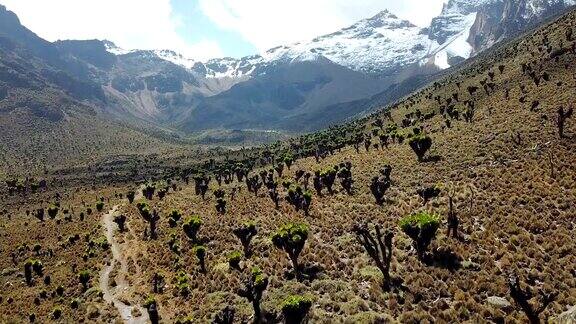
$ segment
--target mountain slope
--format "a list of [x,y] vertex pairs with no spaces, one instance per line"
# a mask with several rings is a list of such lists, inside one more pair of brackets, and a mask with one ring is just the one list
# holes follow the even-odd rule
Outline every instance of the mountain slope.
[[[449,51],[460,59],[447,66],[444,61],[436,65],[440,68],[446,68],[491,46],[495,43],[529,28],[549,17],[556,15],[576,4],[576,0],[449,0],[444,6],[441,13],[433,19],[429,27],[421,28],[386,11],[381,12],[374,16],[331,34],[321,36],[309,41],[273,48],[259,56],[252,56],[240,59],[211,60],[207,66],[205,75],[213,77],[224,75],[233,76],[259,73],[261,65],[273,65],[277,61],[289,61],[296,58],[320,54],[337,64],[348,67],[353,70],[379,75],[388,75],[414,63],[422,64],[442,51]],[[219,67],[216,73],[208,67]],[[203,63],[195,62],[197,67]]]
[[[318,37],[309,41],[273,48],[262,54],[236,59],[228,58],[211,60],[205,63],[187,59],[172,51],[154,51],[149,54],[186,69],[198,83],[191,87],[168,94],[146,93],[143,99],[140,92],[132,102],[144,109],[152,105],[166,123],[186,132],[197,132],[211,127],[273,129],[289,131],[300,129],[315,130],[314,126],[333,124],[354,116],[360,111],[369,111],[369,106],[360,108],[356,99],[370,98],[382,92],[380,104],[388,104],[386,93],[393,89],[401,89],[401,93],[394,97],[398,98],[417,88],[419,84],[415,83],[409,84],[410,80],[426,79],[438,71],[454,66],[492,46],[496,43],[564,10],[574,4],[575,0],[534,0],[524,1],[494,0],[450,0],[428,28],[420,28],[385,11],[334,33]],[[315,89],[313,95],[303,95],[287,90],[297,85],[290,83],[292,78],[280,76],[279,73],[289,74],[294,62],[308,61],[311,66],[317,64],[319,56],[335,64],[365,75],[365,80],[372,79],[372,83],[361,82],[362,87],[341,87],[336,91],[321,87]],[[263,92],[276,91],[275,96],[287,96],[280,103],[271,98],[261,99],[255,92],[256,87]],[[298,107],[287,112],[283,105],[287,102],[299,102]],[[174,81],[181,80],[185,86],[190,83],[185,78],[173,73]],[[274,86],[261,88],[271,79],[268,74],[274,74]],[[331,96],[335,93],[344,94],[338,102]],[[325,122],[315,123],[313,119],[323,115]],[[126,53],[111,46],[110,52]],[[337,106],[338,110],[331,113],[330,108]],[[321,65],[310,70],[322,70]],[[321,73],[315,79],[323,79]],[[346,111],[346,105],[353,107]],[[299,122],[297,116],[303,117]]]
[[[297,283],[285,275],[285,269],[289,264],[283,253],[271,253],[252,260],[283,285],[269,290],[263,300],[263,308],[275,312],[284,296],[296,293],[313,296],[315,301],[309,312],[310,321],[357,322],[375,323],[384,322],[414,323],[421,322],[526,322],[527,318],[510,296],[508,282],[510,273],[517,273],[530,289],[557,293],[556,299],[541,314],[542,321],[550,320],[575,304],[576,288],[573,273],[575,243],[572,239],[576,166],[575,144],[576,124],[572,117],[567,139],[559,139],[555,119],[558,106],[574,105],[576,42],[565,38],[567,30],[576,33],[576,14],[572,12],[560,20],[533,33],[528,37],[483,53],[430,86],[402,101],[390,114],[378,114],[367,120],[291,141],[283,146],[293,154],[310,153],[324,143],[346,143],[350,145],[323,147],[332,152],[318,162],[312,157],[300,159],[277,180],[292,179],[298,170],[313,173],[348,161],[352,163],[356,191],[350,196],[336,183],[338,193],[319,195],[313,192],[313,210],[310,217],[305,217],[283,201],[278,212],[269,197],[245,193],[246,203],[232,203],[226,215],[242,215],[258,224],[261,232],[270,233],[286,222],[304,222],[310,225],[312,233],[303,254],[301,263],[324,271],[311,282]],[[372,124],[376,119],[399,125],[399,132],[409,136],[413,127],[402,127],[402,121],[418,113],[415,127],[422,126],[433,139],[431,155],[441,159],[419,164],[408,143],[390,142],[389,147],[357,152],[350,144],[356,134],[369,135],[373,144],[381,141],[371,133],[385,131]],[[394,232],[393,277],[400,281],[396,290],[384,293],[381,288],[382,277],[350,233],[353,225],[370,221]],[[423,210],[438,213],[443,221],[430,251],[439,258],[431,264],[418,261],[410,239],[397,227],[400,218]],[[203,213],[208,235],[222,239],[211,247],[215,272],[228,251],[237,247],[237,241],[228,238],[229,232],[219,227],[222,217],[209,208]],[[186,314],[207,320],[222,308],[222,299],[211,294],[212,288],[224,286],[234,274],[194,289],[192,293],[204,296],[211,302]],[[371,179],[387,164],[392,166],[392,187],[387,191],[384,206],[377,206],[370,192]],[[459,215],[462,240],[446,236],[449,195],[453,198],[455,212]],[[424,206],[416,191],[420,187],[441,185],[441,195]],[[181,198],[176,193],[171,203],[160,205],[165,208],[201,209],[202,200],[180,204]],[[180,302],[160,297],[166,316],[174,316]],[[529,64],[538,75],[549,74],[538,85],[527,70],[522,72],[522,64]],[[467,106],[466,101],[474,102],[476,109],[470,124],[462,116]],[[252,312],[242,299],[235,302],[242,318],[248,318]],[[452,104],[460,117],[449,117],[446,110]],[[482,84],[494,83],[493,90],[484,91]],[[227,302],[234,298],[234,289],[229,288]],[[505,306],[493,303],[493,299],[504,300]],[[478,87],[477,91],[470,95],[467,87]],[[453,269],[451,263],[455,258],[460,265]],[[459,99],[446,103],[456,93]],[[165,255],[171,255],[170,249],[164,246]],[[333,296],[350,296],[343,301]],[[533,101],[539,101],[540,106],[532,108]],[[233,184],[223,190],[231,190],[238,184]],[[434,113],[433,118],[423,118],[430,113]],[[162,242],[154,246],[162,250]],[[158,264],[156,271],[165,268]]]
[[[181,162],[179,170],[155,183],[145,183],[159,193],[146,199],[141,196],[142,182],[96,188],[88,181],[83,187],[64,188],[58,176],[43,190],[5,197],[0,203],[5,219],[0,237],[0,283],[3,287],[0,315],[8,322],[45,321],[60,315],[61,322],[113,322],[128,316],[124,309],[153,302],[162,321],[212,323],[217,316],[234,314],[235,322],[253,322],[255,312],[271,323],[287,322],[286,301],[300,300],[294,295],[307,297],[301,313],[311,323],[559,323],[559,314],[573,313],[576,300],[574,220],[576,199],[576,117],[566,120],[563,138],[556,123],[559,107],[572,107],[576,101],[576,10],[526,35],[486,50],[389,108],[357,121],[258,149],[224,153],[208,162],[184,163],[178,158],[155,167],[161,169]],[[431,147],[420,161],[408,141],[415,128],[430,136]],[[264,288],[255,308],[243,290],[253,287],[255,269],[259,269]],[[269,179],[266,190],[244,190],[251,181],[239,180],[233,170],[243,170],[262,187],[262,178]],[[380,233],[389,253],[389,273],[375,258]],[[429,227],[406,229],[401,219],[422,213]],[[292,238],[298,253],[295,257],[274,234],[299,231]],[[41,260],[45,274],[28,271],[29,285],[22,280],[27,260]],[[34,210],[45,210],[54,203],[61,207],[53,219],[36,220]],[[200,194],[192,178],[225,179],[208,181],[206,196]],[[94,288],[103,286],[113,294],[117,307],[103,299]],[[363,224],[368,224],[373,250],[361,245]],[[256,233],[248,245],[238,239],[240,227]],[[45,291],[63,291],[62,296],[38,299]],[[84,290],[79,282],[79,273],[91,274]],[[377,181],[385,188],[381,201],[375,197]],[[529,304],[539,308],[537,314],[531,314],[526,295],[534,295]],[[296,203],[301,189],[310,205]],[[131,191],[139,197],[131,204],[124,196]],[[151,223],[145,212],[149,209],[159,216]],[[124,228],[120,230],[109,220],[114,216]],[[110,280],[99,280],[98,272],[109,275]],[[298,224],[294,230],[286,230],[285,224]],[[252,253],[242,255],[246,245]],[[116,291],[107,286],[123,287]]]
[[350,70],[334,63],[318,55],[315,60],[296,61],[271,68],[266,74],[236,85],[229,90],[215,96],[207,98],[185,119],[181,121],[183,127],[188,127],[192,130],[216,128],[235,129],[278,129],[285,118],[306,111],[314,111],[321,107],[368,97],[382,90],[386,83],[377,84],[374,79],[361,73]]
[[149,129],[147,130],[113,120],[99,109],[105,97],[99,84],[83,80],[82,72],[92,74],[93,69],[83,61],[78,65],[83,68],[75,70],[75,65],[68,62],[81,62],[75,57],[67,57],[54,45],[39,38],[24,27],[20,26],[17,17],[0,6],[0,160],[3,164],[2,171],[11,174],[41,173],[45,168],[60,168],[97,162],[101,159],[119,155],[153,153],[180,146],[173,143],[166,134]]
[[[76,122],[66,118],[73,111],[84,120],[78,130],[91,129],[90,136],[76,136],[68,139],[95,139],[113,133],[97,129],[105,125],[121,130],[127,125],[147,142],[200,133],[237,131],[262,132],[266,138],[269,130],[291,133],[312,131],[371,112],[375,107],[389,104],[430,80],[441,70],[458,64],[506,38],[566,9],[575,0],[528,0],[524,1],[496,0],[450,0],[429,28],[420,28],[385,11],[334,33],[309,41],[272,49],[263,54],[237,59],[215,59],[204,63],[191,60],[171,51],[123,51],[110,42],[96,40],[47,42],[22,26],[15,15],[0,7],[0,46],[2,50],[0,77],[0,95],[5,115],[24,108],[28,113],[17,118],[41,118],[57,124],[42,125],[48,129],[65,130],[58,123]],[[5,136],[15,136],[11,142],[26,142],[26,133],[14,116],[3,118]],[[55,132],[50,143],[61,148],[59,140],[67,137]],[[18,150],[21,145],[11,145],[4,153],[9,156],[11,150]],[[117,153],[130,144],[124,143],[111,151]],[[43,144],[47,155],[58,152]],[[91,127],[88,122],[93,118],[100,121]],[[143,142],[136,151],[146,152]],[[23,104],[20,96],[31,96]],[[71,102],[62,106],[50,103]],[[81,160],[91,154],[83,152]],[[104,141],[114,146],[114,140]],[[157,139],[141,133],[145,131]],[[66,154],[67,159],[77,158]]]

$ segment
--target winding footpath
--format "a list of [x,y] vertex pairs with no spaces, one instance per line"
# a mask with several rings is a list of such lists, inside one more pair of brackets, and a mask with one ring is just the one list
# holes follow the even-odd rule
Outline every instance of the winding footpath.
[[[148,314],[146,309],[136,303],[132,305],[127,304],[118,298],[119,296],[130,288],[125,276],[128,271],[128,261],[122,254],[120,244],[115,240],[114,236],[117,226],[114,221],[114,217],[121,205],[116,205],[107,213],[102,216],[102,223],[108,243],[110,244],[113,257],[109,265],[105,266],[100,273],[100,279],[99,284],[104,296],[104,300],[108,303],[112,303],[118,310],[124,323],[136,324],[149,322]],[[110,275],[118,264],[120,267],[115,279],[116,287],[110,287]],[[134,201],[140,198],[137,196]]]

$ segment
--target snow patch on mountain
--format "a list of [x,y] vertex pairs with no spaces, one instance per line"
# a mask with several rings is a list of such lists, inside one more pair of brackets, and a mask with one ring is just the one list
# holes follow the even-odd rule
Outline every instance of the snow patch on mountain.
[[[438,68],[445,69],[473,55],[473,47],[469,44],[470,32],[479,14],[486,6],[503,4],[504,0],[449,0],[444,4],[441,14],[433,19],[429,28],[421,28],[386,11],[330,34],[318,37],[312,40],[274,48],[263,53],[238,59],[232,58],[213,59],[206,62],[199,62],[169,50],[146,51],[153,52],[154,56],[178,65],[207,78],[247,78],[257,74],[264,74],[269,66],[286,63],[317,60],[321,57],[356,71],[377,75],[390,75],[413,64],[427,64],[432,61]],[[550,7],[576,5],[576,0],[523,0],[518,6],[522,8],[525,19],[542,16]],[[122,55],[135,52],[124,50],[111,43],[105,45],[109,52],[118,55]]]
[[498,2],[502,2],[504,0],[449,0],[446,4],[445,2],[441,15],[465,14],[464,15],[475,12],[482,6]]
[[132,50],[126,50],[121,48],[117,46],[112,42],[108,41],[103,41],[106,51],[110,53],[118,56],[119,55],[124,55],[133,52]]
[[434,55],[434,61],[437,66],[442,69],[446,69],[452,66],[454,64],[450,64],[451,59],[454,58],[467,59],[472,55],[473,49],[472,45],[468,41],[470,35],[470,31],[476,19],[477,13],[472,13],[461,17],[458,24],[452,24],[448,31],[455,33],[452,37],[443,44],[438,44],[438,48]]
[[294,44],[290,46],[284,46],[269,50],[262,55],[266,61],[280,60],[289,58],[321,55],[336,63],[354,70],[370,73],[377,73],[386,72],[400,65],[407,65],[417,62],[419,58],[428,54],[430,41],[420,28],[405,20],[400,19],[386,10],[377,15],[334,33],[319,37],[308,42]]
[[576,0],[527,0],[525,6],[525,11],[521,18],[528,20],[532,19],[536,17],[540,17],[544,15],[548,8],[558,7],[565,6],[565,7],[570,6],[576,5]]
[[213,59],[201,64],[203,67],[205,76],[209,78],[241,78],[252,75],[258,66],[264,63],[263,57],[257,55],[245,57],[240,59],[230,58]]
[[160,58],[167,61],[171,62],[175,64],[186,68],[187,69],[192,69],[196,63],[196,61],[192,59],[188,58],[186,58],[182,55],[171,50],[154,50],[153,52]]

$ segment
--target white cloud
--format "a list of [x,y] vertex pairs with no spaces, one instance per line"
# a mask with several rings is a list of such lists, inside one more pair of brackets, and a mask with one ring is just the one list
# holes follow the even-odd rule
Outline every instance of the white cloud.
[[202,11],[215,23],[223,28],[238,32],[248,41],[256,46],[261,52],[275,46],[310,39],[320,35],[332,32],[352,24],[358,20],[369,17],[384,9],[388,9],[402,18],[407,19],[420,26],[427,26],[432,18],[440,13],[444,0],[353,0],[258,0],[199,0]]
[[60,39],[107,39],[126,49],[170,49],[180,52],[184,55],[199,59],[222,56],[222,52],[216,40],[204,40],[194,44],[189,44],[176,33],[179,22],[178,16],[173,14],[170,0],[52,0],[2,0],[3,4],[18,15],[24,25],[45,39],[52,41]]
[[[169,0],[0,0],[5,5],[19,16],[23,24],[42,37],[51,41],[62,39],[107,39],[126,49],[171,49],[193,58],[202,59],[224,56],[218,42],[216,34],[191,44],[177,33],[178,27],[182,27],[186,12],[174,12]],[[369,17],[384,9],[388,9],[403,18],[407,19],[420,26],[426,26],[432,17],[438,15],[444,0],[274,0],[198,0],[202,11],[213,23],[222,28],[237,32],[247,41],[261,51],[280,45],[310,39],[323,34],[330,33],[364,18]]]

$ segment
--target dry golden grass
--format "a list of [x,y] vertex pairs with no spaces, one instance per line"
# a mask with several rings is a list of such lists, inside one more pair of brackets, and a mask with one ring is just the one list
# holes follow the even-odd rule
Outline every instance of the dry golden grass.
[[[1,165],[0,178],[23,176],[74,167],[98,164],[116,157],[139,156],[157,154],[169,154],[191,148],[189,145],[178,143],[164,134],[164,140],[160,134],[150,135],[137,127],[118,122],[104,119],[92,109],[73,101],[61,93],[45,88],[39,90],[13,89],[11,99],[0,102],[0,161]],[[62,115],[61,119],[40,118],[35,112],[25,108],[29,105],[41,107],[42,113],[49,117],[53,110]]]
[[[12,199],[2,216],[3,221],[0,231],[1,253],[0,266],[3,270],[1,280],[2,288],[0,310],[3,322],[27,322],[29,314],[35,314],[37,322],[48,322],[53,320],[52,313],[56,307],[62,308],[62,322],[76,322],[85,319],[105,322],[117,316],[114,309],[104,304],[99,294],[98,275],[110,251],[97,246],[92,249],[95,254],[83,260],[90,246],[89,242],[101,240],[104,235],[100,224],[101,215],[120,199],[114,197],[119,188],[108,187],[96,190],[82,189],[58,190],[59,198],[55,195],[55,191],[38,193],[32,198]],[[24,279],[24,263],[29,259],[41,260],[44,270],[41,276],[34,274],[32,286],[28,286]],[[60,206],[57,216],[53,220],[46,214],[43,223],[33,216],[37,208],[45,208],[59,200]],[[83,270],[89,270],[91,275],[88,292],[83,292],[77,273]],[[97,212],[96,203],[101,197],[105,197],[103,212]],[[75,299],[80,303],[76,310],[70,306]],[[56,291],[60,285],[65,289],[60,296]],[[38,254],[33,250],[36,244],[42,246]],[[50,278],[49,284],[45,280],[46,276]],[[93,211],[88,215],[88,208]]]
[[[180,317],[191,316],[195,322],[209,322],[218,311],[229,305],[235,308],[237,321],[248,321],[253,313],[250,304],[235,293],[249,269],[257,264],[269,277],[270,282],[262,301],[263,312],[278,313],[281,300],[292,294],[308,295],[315,300],[309,314],[311,322],[325,323],[384,322],[499,322],[522,323],[528,320],[508,295],[507,275],[516,272],[533,287],[558,292],[557,298],[542,314],[542,319],[550,319],[576,304],[576,243],[574,239],[576,207],[576,121],[572,117],[566,129],[567,138],[559,139],[554,121],[557,107],[574,105],[576,82],[576,52],[566,53],[556,62],[541,47],[546,36],[552,48],[574,46],[565,37],[566,29],[575,29],[576,13],[572,13],[511,46],[485,54],[476,62],[413,96],[392,111],[393,120],[399,123],[407,113],[419,109],[424,113],[439,109],[435,96],[445,99],[458,91],[460,107],[465,99],[473,99],[477,105],[473,123],[454,121],[449,129],[439,114],[421,124],[434,141],[430,156],[441,157],[437,162],[418,163],[408,144],[393,144],[387,149],[356,152],[352,147],[347,147],[317,163],[313,158],[299,159],[283,176],[290,179],[296,170],[312,171],[346,161],[352,162],[355,193],[350,197],[336,183],[337,193],[320,197],[314,193],[309,218],[298,212],[284,200],[277,211],[263,188],[257,198],[243,184],[233,183],[222,187],[227,193],[227,211],[225,215],[217,214],[212,192],[219,187],[213,181],[206,200],[194,194],[194,186],[180,183],[162,201],[156,197],[148,204],[161,213],[157,240],[149,240],[144,234],[147,226],[134,204],[130,205],[113,196],[115,192],[127,192],[128,187],[97,189],[86,192],[71,192],[62,199],[78,213],[83,200],[93,204],[97,197],[112,197],[103,209],[119,204],[121,213],[128,217],[126,233],[115,233],[130,267],[127,276],[130,289],[122,296],[126,302],[142,304],[152,292],[152,278],[157,272],[165,277],[164,293],[155,294],[163,322],[173,322]],[[99,271],[111,253],[104,251],[85,261],[80,258],[87,244],[82,241],[66,248],[60,246],[58,236],[87,233],[96,238],[102,235],[98,212],[81,222],[47,221],[42,224],[23,213],[33,202],[21,202],[7,207],[11,220],[4,222],[0,238],[3,269],[16,268],[0,278],[3,288],[0,311],[8,320],[24,321],[29,312],[35,312],[40,321],[48,321],[54,305],[63,305],[63,321],[88,320],[85,308],[75,312],[68,306],[71,298],[81,298],[83,307],[99,307],[100,315],[95,321],[107,322],[118,313],[99,299],[82,293],[70,266],[77,262],[78,268]],[[411,247],[411,241],[398,227],[399,218],[424,209],[443,216],[443,223],[430,250],[451,249],[464,263],[460,269],[426,265],[419,261]],[[402,281],[402,288],[387,292],[381,289],[381,275],[355,239],[351,227],[362,220],[377,223],[395,232],[391,275]],[[273,246],[269,235],[286,222],[303,222],[310,225],[310,235],[299,262],[306,267],[315,266],[321,270],[316,279],[298,282],[287,274],[292,269],[286,254]],[[54,282],[46,288],[38,279],[34,287],[27,287],[22,278],[23,261],[34,254],[26,251],[13,266],[10,257],[19,244],[36,242],[57,252],[53,257],[40,257]],[[184,216],[199,215],[203,221],[198,237],[206,240],[206,274],[201,273],[192,245],[182,230],[182,221],[173,229],[168,222],[168,215],[172,209],[180,210]],[[252,242],[253,256],[240,264],[243,271],[229,269],[226,258],[229,252],[243,249],[231,230],[247,221],[255,221],[259,233]],[[370,179],[386,164],[391,164],[393,185],[386,195],[386,204],[377,206],[369,190]],[[455,209],[460,217],[462,240],[446,237],[447,195],[452,190],[455,194]],[[442,194],[423,207],[415,189],[436,184],[442,185]],[[67,287],[64,298],[49,298],[36,307],[32,300],[43,289],[51,293],[59,283]],[[494,71],[495,88],[488,95],[480,88],[473,97],[465,90],[488,77],[488,71]],[[550,78],[536,86],[529,76],[522,73],[521,63],[532,62],[539,73],[548,73]],[[513,307],[498,309],[486,302],[488,296],[505,297],[512,303]],[[189,294],[183,297],[177,287],[179,272],[187,278]],[[172,252],[169,241],[179,243],[180,253]],[[233,188],[242,188],[232,201],[230,196]],[[529,109],[534,100],[541,102],[536,111]],[[52,198],[35,203],[45,207]],[[503,75],[497,71],[500,64],[506,66]],[[521,142],[511,139],[520,133]],[[518,102],[525,95],[525,103]]]

